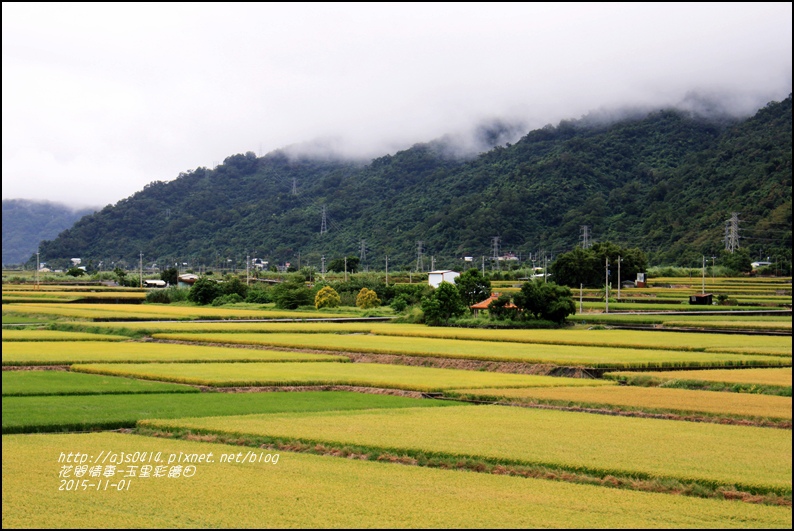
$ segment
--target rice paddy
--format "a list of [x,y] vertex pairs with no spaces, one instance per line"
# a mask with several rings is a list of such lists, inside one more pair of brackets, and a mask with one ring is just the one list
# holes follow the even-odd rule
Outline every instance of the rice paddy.
[[403,452],[418,452],[485,459],[497,462],[533,464],[606,475],[665,478],[737,487],[754,492],[772,492],[791,496],[791,431],[776,429],[610,416],[498,406],[477,406],[399,410],[310,414],[254,415],[235,417],[140,421],[141,426],[160,429],[171,428],[237,434],[249,434],[281,439],[297,439],[305,442],[356,446]]
[[237,364],[223,363],[201,364],[162,364],[158,363],[136,364],[104,364],[74,365],[72,369],[79,372],[112,375],[198,385],[225,387],[272,386],[310,386],[341,385],[398,389],[426,392],[434,392],[456,388],[614,385],[614,382],[571,378],[418,367],[395,365],[360,363],[324,363],[304,362],[300,363],[257,363]]
[[578,346],[500,342],[412,337],[332,334],[244,333],[235,334],[211,333],[176,334],[159,333],[152,336],[159,339],[227,344],[241,344],[343,352],[363,352],[381,354],[525,363],[612,368],[636,368],[649,367],[668,368],[691,367],[768,366],[791,366],[791,358],[756,355],[739,355],[735,354],[587,346],[583,348]]
[[57,365],[100,362],[105,363],[140,363],[163,362],[199,363],[212,362],[233,362],[330,361],[345,362],[349,360],[345,357],[296,352],[273,351],[256,349],[227,348],[215,346],[176,345],[140,342],[108,342],[86,341],[67,342],[63,341],[53,342],[39,341],[35,342],[7,342],[2,345],[2,365]]
[[2,371],[2,396],[65,395],[154,393],[183,392],[199,392],[196,388],[189,386],[132,379],[128,378],[84,374],[65,371]]
[[[169,528],[196,527],[244,528],[275,527],[323,528],[408,527],[453,528],[473,527],[556,528],[582,527],[665,528],[790,527],[791,508],[635,492],[543,480],[468,473],[282,452],[277,465],[253,463],[220,463],[220,456],[239,452],[241,448],[229,445],[160,439],[115,433],[3,436],[3,527],[78,527],[85,528],[146,527]],[[125,491],[94,489],[60,492],[58,454],[72,451],[98,456],[102,452],[162,452],[164,456],[212,453],[214,462],[196,466],[195,476],[187,478],[135,478]]]

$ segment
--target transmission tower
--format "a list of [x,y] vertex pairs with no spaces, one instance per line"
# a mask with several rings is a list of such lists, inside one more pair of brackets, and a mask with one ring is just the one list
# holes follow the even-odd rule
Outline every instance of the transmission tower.
[[417,266],[416,268],[418,272],[422,272],[423,270],[423,241],[417,241]]
[[296,196],[297,194],[297,180],[294,176],[292,182],[292,184],[291,195]]
[[732,211],[730,220],[726,220],[725,237],[725,249],[732,253],[739,249],[739,222],[738,213]]
[[328,233],[327,224],[326,208],[324,205],[322,208],[322,219],[321,224],[320,235]]
[[497,236],[491,238],[492,242],[492,270],[495,264],[498,269],[499,265],[499,244],[500,238]]
[[359,262],[362,268],[362,269],[366,271],[365,265],[366,263],[366,241],[362,239],[360,243],[360,251]]
[[326,273],[325,258],[324,254],[321,258],[321,272],[324,279],[324,277]]
[[590,227],[586,225],[582,225],[580,228],[580,240],[582,248],[585,249],[590,248],[592,245],[591,238]]

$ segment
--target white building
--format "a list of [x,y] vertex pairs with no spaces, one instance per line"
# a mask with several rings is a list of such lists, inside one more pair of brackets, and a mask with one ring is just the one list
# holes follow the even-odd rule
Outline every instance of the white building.
[[454,284],[456,278],[460,276],[460,273],[454,271],[448,270],[438,270],[429,272],[428,277],[429,284],[435,288],[436,288],[443,282],[448,282]]

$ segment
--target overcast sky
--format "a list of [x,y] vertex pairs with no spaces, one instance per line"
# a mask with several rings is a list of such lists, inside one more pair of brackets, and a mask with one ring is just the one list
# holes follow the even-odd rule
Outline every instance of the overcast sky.
[[691,100],[691,94],[717,98],[733,112],[747,115],[769,101],[784,99],[792,90],[792,3],[627,4],[621,3],[547,4],[542,3],[380,4],[204,4],[38,4],[2,2],[2,197],[61,201],[77,206],[113,204],[156,180],[172,180],[182,171],[220,163],[229,155],[251,151],[261,155],[289,145],[321,140],[347,155],[378,156],[450,133],[465,132],[481,120],[498,118],[523,122],[528,130],[600,110],[611,111],[626,106],[668,106]]

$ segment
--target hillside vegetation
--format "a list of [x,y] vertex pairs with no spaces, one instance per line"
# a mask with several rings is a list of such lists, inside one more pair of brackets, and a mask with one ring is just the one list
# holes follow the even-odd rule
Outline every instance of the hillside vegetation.
[[[297,158],[278,150],[260,158],[251,152],[231,156],[214,169],[200,167],[169,182],[153,182],[134,195],[81,220],[53,240],[42,243],[43,259],[55,262],[73,257],[136,265],[141,251],[147,262],[172,263],[176,260],[214,265],[231,258],[241,265],[247,254],[279,263],[301,261],[319,268],[321,257],[359,256],[362,240],[366,240],[366,266],[382,270],[387,254],[391,270],[416,267],[417,241],[423,241],[425,270],[434,256],[436,267],[462,268],[462,256],[492,256],[492,237],[499,236],[501,249],[529,258],[530,253],[558,255],[578,245],[581,225],[589,225],[593,239],[644,249],[653,264],[700,265],[701,255],[714,256],[724,247],[725,221],[739,212],[741,244],[754,257],[771,255],[791,261],[791,95],[783,101],[770,103],[747,120],[709,120],[673,110],[660,110],[641,117],[605,124],[591,120],[567,121],[530,132],[514,144],[506,144],[469,159],[450,157],[451,145],[443,140],[423,144],[367,162]],[[325,208],[327,233],[320,234]]]

